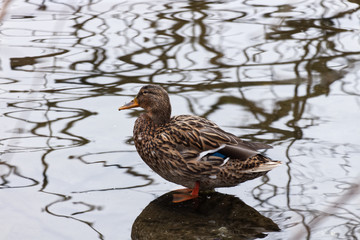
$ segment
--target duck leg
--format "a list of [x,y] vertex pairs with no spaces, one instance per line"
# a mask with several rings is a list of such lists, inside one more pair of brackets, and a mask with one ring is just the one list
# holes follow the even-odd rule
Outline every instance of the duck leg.
[[197,198],[199,193],[200,184],[197,180],[197,182],[195,182],[195,187],[192,189],[185,189],[175,190],[175,192],[182,192],[180,193],[173,194],[173,202],[176,203],[182,202]]
[[185,188],[183,189],[177,189],[172,191],[172,192],[181,193],[190,193],[194,190],[190,188]]

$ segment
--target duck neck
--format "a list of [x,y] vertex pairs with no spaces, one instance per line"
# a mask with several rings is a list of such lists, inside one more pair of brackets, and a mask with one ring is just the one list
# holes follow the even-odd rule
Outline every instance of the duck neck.
[[170,121],[171,113],[171,106],[169,105],[167,106],[163,106],[159,108],[153,109],[152,110],[152,111],[148,113],[149,116],[152,120],[156,127],[160,127],[160,126],[164,125]]

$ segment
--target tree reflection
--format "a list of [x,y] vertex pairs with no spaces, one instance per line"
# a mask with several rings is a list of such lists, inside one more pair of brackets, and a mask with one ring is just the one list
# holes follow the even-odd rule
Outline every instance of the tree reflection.
[[[32,187],[40,183],[36,180],[32,178],[22,175],[19,171],[17,167],[17,166],[12,165],[5,162],[0,162],[0,189],[7,188],[19,188]],[[15,182],[16,184],[13,183]]]
[[[298,213],[302,218],[302,223],[310,238],[311,230],[308,225],[318,212],[305,206],[301,209],[291,205],[292,189],[299,184],[296,177],[297,169],[292,169],[294,161],[290,151],[304,151],[295,146],[298,140],[314,141],[304,137],[303,131],[321,124],[321,113],[311,111],[309,102],[322,96],[330,96],[333,83],[339,82],[347,72],[354,71],[355,66],[346,64],[356,62],[359,50],[347,50],[340,35],[346,33],[354,35],[353,30],[342,26],[342,20],[352,21],[360,7],[352,5],[329,16],[333,11],[322,1],[308,3],[308,8],[303,8],[299,4],[271,6],[260,6],[250,1],[187,1],[165,2],[117,2],[112,5],[105,1],[84,1],[80,3],[49,1],[40,2],[24,1],[29,4],[35,4],[39,12],[47,14],[47,24],[57,20],[60,27],[50,30],[26,29],[13,16],[10,20],[16,27],[3,24],[1,33],[6,41],[22,38],[11,31],[15,28],[31,39],[22,43],[18,47],[24,48],[26,53],[2,58],[1,62],[9,62],[9,69],[0,84],[6,91],[5,99],[7,104],[3,117],[13,122],[20,121],[18,129],[25,125],[31,129],[26,133],[9,134],[0,139],[0,144],[7,145],[6,153],[16,154],[23,151],[41,151],[42,176],[35,180],[17,171],[17,166],[10,164],[8,159],[1,163],[6,170],[1,177],[3,187],[17,187],[11,184],[10,174],[30,182],[26,186],[42,185],[40,191],[61,196],[63,202],[65,194],[47,191],[50,178],[48,171],[51,166],[51,154],[71,148],[87,146],[91,142],[85,133],[74,133],[74,126],[97,114],[82,106],[72,106],[73,103],[95,98],[101,101],[103,96],[117,96],[132,95],[142,84],[149,83],[161,84],[171,95],[183,97],[188,104],[189,112],[209,118],[229,103],[244,110],[252,116],[253,122],[238,122],[234,127],[246,131],[241,137],[253,141],[261,141],[276,145],[287,144],[287,164],[288,184],[281,189],[270,181],[267,177],[263,177],[263,184],[254,189],[253,196],[260,202],[259,206],[273,206],[271,200],[281,193],[287,198],[287,206],[275,206],[276,208]],[[102,168],[113,167],[124,170],[127,175],[145,181],[124,188],[135,188],[147,186],[153,182],[153,177],[137,172],[135,168],[103,161],[91,162],[84,159],[90,155],[99,156],[116,152],[119,146],[113,145],[114,150],[108,152],[96,151],[89,154],[86,150],[70,159],[86,165],[102,164]],[[115,188],[102,187],[71,192],[74,194],[101,191],[111,191]],[[215,100],[202,111],[202,99],[211,93]],[[353,234],[354,228],[350,223],[356,219],[350,218],[342,223],[348,234]],[[17,140],[36,142],[36,146],[12,147]],[[314,12],[314,17],[302,17],[296,14],[308,10]],[[28,83],[24,73],[34,73],[36,81]],[[343,93],[358,95],[352,88],[343,88]],[[35,23],[45,21],[35,17],[30,20]],[[134,118],[140,112],[134,111],[129,114]],[[269,195],[265,189],[272,189],[273,194]],[[59,12],[47,11],[58,7]],[[25,49],[30,43],[33,51]],[[358,149],[355,145],[348,149]],[[300,193],[306,195],[305,189]]]

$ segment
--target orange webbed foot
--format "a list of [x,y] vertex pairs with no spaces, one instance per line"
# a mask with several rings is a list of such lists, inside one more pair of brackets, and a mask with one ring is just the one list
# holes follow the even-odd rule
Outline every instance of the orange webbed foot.
[[199,193],[199,189],[200,185],[198,181],[197,183],[196,181],[195,186],[193,189],[183,189],[175,190],[175,192],[181,192],[179,193],[173,194],[173,201],[174,203],[178,203],[186,201],[197,198]]
[[197,198],[198,196],[197,194],[197,196],[190,194],[173,194],[173,201],[171,202],[176,203],[178,203],[186,201]]

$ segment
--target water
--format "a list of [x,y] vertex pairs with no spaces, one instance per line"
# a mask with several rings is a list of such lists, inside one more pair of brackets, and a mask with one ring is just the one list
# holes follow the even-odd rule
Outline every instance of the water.
[[[360,115],[360,40],[359,27],[360,7],[357,1],[240,1],[29,1],[13,0],[7,8],[5,17],[0,26],[0,153],[0,239],[129,239],[136,236],[159,239],[159,232],[170,231],[178,239],[246,239],[253,238],[278,239],[359,239],[360,235],[359,173],[360,165],[359,123]],[[274,146],[264,154],[284,164],[265,176],[233,188],[219,189],[217,194],[202,197],[200,205],[170,206],[167,193],[179,187],[160,178],[145,165],[136,152],[131,138],[133,123],[141,110],[118,112],[117,108],[132,98],[141,86],[148,83],[160,84],[168,90],[173,106],[173,114],[195,114],[211,119],[223,128],[247,140],[264,142]]]

